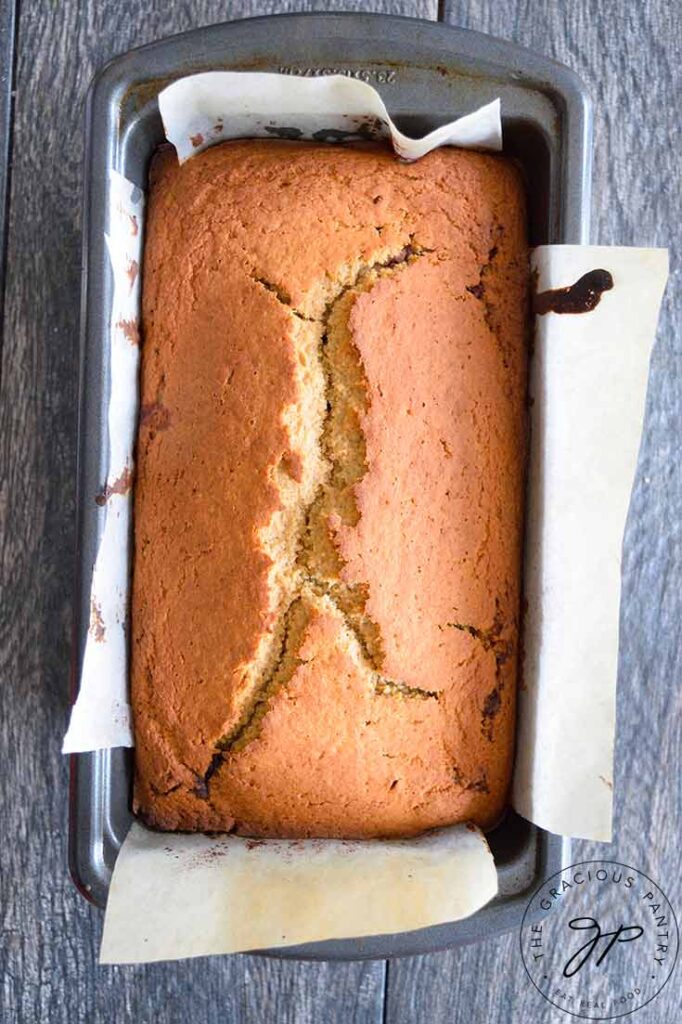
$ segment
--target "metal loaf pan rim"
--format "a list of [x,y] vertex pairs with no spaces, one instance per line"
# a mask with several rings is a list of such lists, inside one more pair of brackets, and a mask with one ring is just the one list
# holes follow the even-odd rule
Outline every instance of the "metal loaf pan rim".
[[[90,577],[103,513],[92,500],[106,477],[106,360],[111,283],[104,242],[107,170],[114,167],[143,184],[145,162],[159,140],[157,91],[170,79],[206,68],[275,70],[286,64],[301,69],[339,67],[363,74],[390,68],[397,83],[381,91],[392,113],[408,132],[421,108],[410,108],[426,90],[445,120],[498,93],[514,115],[505,119],[505,136],[516,141],[517,155],[530,175],[545,173],[533,165],[546,161],[547,192],[544,217],[539,216],[535,242],[587,243],[589,233],[592,117],[590,103],[581,80],[567,68],[513,44],[470,31],[423,20],[374,14],[329,13],[268,16],[210,26],[134,49],[108,63],[94,79],[87,99],[83,244],[76,581],[71,694],[76,692],[88,622]],[[539,881],[569,861],[571,843],[509,815],[492,839],[508,851],[498,866],[508,892],[466,920],[398,935],[332,941],[263,952],[269,955],[301,959],[367,959],[419,954],[474,942],[518,926],[527,900]],[[70,756],[69,864],[74,883],[87,898],[101,907],[105,902],[111,870],[130,817],[128,797],[132,759],[130,751],[115,750]]]

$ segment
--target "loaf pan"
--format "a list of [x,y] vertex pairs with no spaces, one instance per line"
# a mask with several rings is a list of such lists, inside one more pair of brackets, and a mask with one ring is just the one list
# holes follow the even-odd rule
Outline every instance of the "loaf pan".
[[[150,156],[164,138],[156,99],[160,90],[177,77],[211,69],[257,70],[309,75],[346,73],[377,85],[395,122],[407,134],[420,135],[499,96],[502,102],[504,150],[522,164],[528,184],[530,242],[587,243],[589,230],[591,113],[584,87],[572,72],[531,52],[487,36],[421,20],[366,14],[309,14],[261,18],[211,26],[134,50],[109,63],[93,82],[87,102],[82,295],[76,592],[72,676],[74,698],[88,629],[91,576],[104,512],[93,500],[106,482],[109,322],[113,285],[105,244],[108,172],[113,167],[144,189]],[[569,861],[570,843],[535,827],[511,811],[488,837],[498,870],[499,896],[466,920],[403,934],[325,942],[270,951],[278,957],[321,959],[358,959],[420,954],[476,941],[519,926],[526,901],[542,880]],[[71,756],[69,857],[72,877],[80,891],[97,906],[104,906],[114,862],[131,820],[130,804],[133,752],[118,749]]]

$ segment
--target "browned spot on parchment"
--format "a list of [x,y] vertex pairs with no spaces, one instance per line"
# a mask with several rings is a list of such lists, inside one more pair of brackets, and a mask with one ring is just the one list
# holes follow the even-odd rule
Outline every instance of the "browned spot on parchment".
[[107,484],[102,492],[95,497],[96,504],[103,507],[113,494],[124,495],[130,491],[133,479],[133,475],[130,468],[126,467],[119,477],[111,484]]
[[204,136],[200,132],[190,137],[191,144],[195,149],[202,145],[204,141]]
[[133,287],[139,273],[139,265],[137,261],[131,260],[128,265],[126,273],[129,280],[129,286],[132,291]]
[[91,603],[90,632],[95,642],[101,643],[105,640],[106,632],[100,607],[93,599]]
[[139,345],[140,336],[137,322],[133,320],[122,320],[117,322],[117,327],[121,329],[125,337],[131,344],[136,346]]
[[611,273],[603,269],[595,269],[583,275],[573,284],[567,287],[551,289],[535,294],[533,298],[533,312],[538,315],[544,315],[550,312],[561,314],[577,314],[591,312],[599,303],[604,292],[613,289],[614,281]]

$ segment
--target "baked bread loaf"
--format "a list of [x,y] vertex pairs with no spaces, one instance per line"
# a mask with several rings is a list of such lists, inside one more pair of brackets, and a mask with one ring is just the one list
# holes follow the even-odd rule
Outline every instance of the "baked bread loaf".
[[142,393],[136,471],[131,666],[136,745],[135,809],[147,823],[165,830],[232,830],[251,836],[399,837],[467,819],[487,828],[499,819],[505,804],[512,764],[524,481],[527,258],[523,188],[514,165],[504,158],[444,148],[408,165],[380,146],[341,147],[273,140],[223,143],[180,165],[170,147],[157,153],[152,166],[143,273]]

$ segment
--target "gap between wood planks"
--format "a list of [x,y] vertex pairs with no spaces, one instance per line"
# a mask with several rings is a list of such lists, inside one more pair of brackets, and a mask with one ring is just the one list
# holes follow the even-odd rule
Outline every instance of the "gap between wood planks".
[[5,0],[0,9],[0,204],[0,384],[2,380],[4,329],[4,316],[6,281],[5,275],[7,255],[13,143],[14,101],[14,88],[16,80],[16,66],[18,49],[17,40],[19,21],[19,0]]

